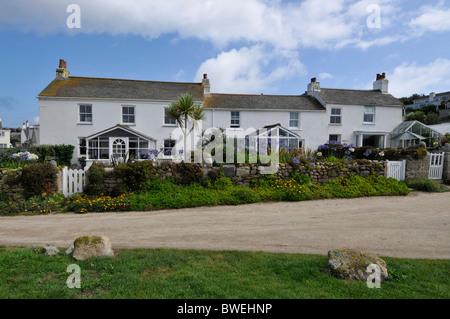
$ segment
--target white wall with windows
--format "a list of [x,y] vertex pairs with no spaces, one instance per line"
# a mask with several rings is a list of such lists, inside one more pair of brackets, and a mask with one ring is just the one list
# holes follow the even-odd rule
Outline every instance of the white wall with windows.
[[[86,157],[86,142],[85,138],[119,124],[128,126],[141,133],[157,140],[156,149],[164,148],[164,139],[170,138],[172,131],[178,126],[172,119],[168,124],[165,111],[172,101],[163,102],[157,101],[131,101],[104,99],[94,99],[40,98],[39,105],[40,110],[41,144],[68,144],[76,146],[74,153],[73,161],[76,162],[78,157]],[[104,152],[103,157],[105,157],[106,151],[99,148],[99,154]],[[128,141],[131,149],[132,141]]]
[[389,134],[402,120],[402,108],[398,107],[369,106],[347,105],[327,105],[328,123],[328,137],[334,139],[338,138],[342,143],[353,144],[357,146],[370,145],[383,148],[389,146]]
[[0,129],[0,148],[9,148],[10,146],[10,130],[2,129]]
[[[233,109],[206,108],[204,112],[206,118],[201,124],[203,130],[209,128],[229,128],[233,125],[244,130],[261,128],[268,125],[279,124],[293,132],[300,137],[305,148],[315,149],[332,137],[337,138],[342,142],[351,144],[378,143],[377,145],[390,145],[387,134],[402,121],[402,107],[381,107],[342,105],[327,105],[326,109],[317,111],[263,110],[247,109],[243,106],[237,106]],[[55,98],[40,97],[39,101],[40,115],[40,138],[42,144],[68,144],[76,146],[73,161],[76,162],[78,157],[86,156],[87,147],[94,149],[94,145],[88,145],[86,138],[118,124],[128,126],[141,134],[156,139],[156,150],[164,149],[166,152],[174,146],[174,140],[179,139],[180,135],[174,136],[172,134],[177,125],[175,121],[167,116],[166,111],[172,101],[145,101],[97,99]],[[97,158],[106,157],[106,148],[110,154],[113,141],[97,140]],[[126,150],[140,149],[134,146],[140,142],[129,139],[124,141]],[[122,149],[123,145],[116,144],[115,148],[118,152]]]

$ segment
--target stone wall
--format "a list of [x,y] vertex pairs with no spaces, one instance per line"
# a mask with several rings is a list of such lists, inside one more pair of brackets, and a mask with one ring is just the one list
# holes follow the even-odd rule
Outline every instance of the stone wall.
[[0,194],[4,194],[11,197],[17,194],[22,194],[23,189],[21,184],[11,182],[19,175],[20,175],[22,169],[21,168],[15,169],[10,169],[2,168],[4,169],[0,169]]
[[[345,163],[328,163],[324,162],[320,163],[314,163],[314,165],[306,164],[299,164],[292,166],[288,164],[280,164],[278,170],[274,175],[279,178],[286,179],[291,177],[293,173],[297,172],[305,174],[310,178],[312,182],[325,182],[329,179],[341,177],[346,177],[350,174],[352,174],[364,177],[373,173],[379,176],[384,176],[385,166],[383,162],[362,160],[360,161],[353,161]],[[257,164],[240,164],[236,165],[224,165],[221,168],[225,176],[230,178],[239,184],[248,185],[251,180],[257,179],[264,175],[264,167]]]
[[[286,164],[280,164],[277,171],[274,175],[279,178],[286,179],[292,177],[293,172],[299,172],[308,176],[312,182],[325,182],[329,179],[348,176],[349,174],[353,174],[364,177],[373,173],[379,176],[384,176],[385,166],[384,162],[363,160],[344,163],[317,163],[313,166],[309,164],[300,164],[293,166]],[[203,167],[204,175],[207,176],[208,172],[214,169],[222,171],[226,177],[230,178],[235,183],[246,186],[252,181],[257,180],[268,173],[268,167],[257,164],[239,164],[235,165],[225,165],[218,167]],[[114,191],[124,180],[116,178],[109,168],[104,179],[104,184],[108,193],[114,193]],[[156,165],[154,168],[154,177],[162,179],[169,177],[173,177],[174,173],[170,165]]]
[[405,177],[407,179],[419,178],[420,179],[427,179],[428,177],[430,165],[430,155],[427,155],[421,159],[417,160],[413,160],[411,159],[407,160],[406,164],[406,168]]

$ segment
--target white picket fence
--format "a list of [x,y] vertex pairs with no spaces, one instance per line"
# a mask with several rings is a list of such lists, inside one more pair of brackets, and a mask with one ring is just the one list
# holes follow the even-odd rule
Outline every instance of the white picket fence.
[[406,160],[401,160],[403,161],[387,161],[386,173],[386,177],[388,178],[390,177],[394,178],[398,180],[405,180],[406,170]]
[[64,196],[67,197],[75,193],[79,192],[83,192],[83,189],[86,184],[86,175],[84,169],[68,169],[68,167],[64,167],[62,171],[62,188]]
[[444,157],[445,153],[443,152],[441,153],[431,153],[430,156],[430,163],[429,174],[428,178],[431,179],[437,180],[442,179],[443,170],[444,162]]

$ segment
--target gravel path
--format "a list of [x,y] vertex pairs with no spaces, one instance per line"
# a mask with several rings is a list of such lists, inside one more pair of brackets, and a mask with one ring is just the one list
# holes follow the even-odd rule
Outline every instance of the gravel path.
[[429,193],[413,192],[405,197],[381,197],[293,202],[264,203],[236,206],[206,207],[152,212],[94,213],[81,215],[75,214],[61,214],[33,216],[0,217],[0,245],[17,246],[40,246],[51,244],[60,247],[69,247],[78,236],[95,234],[108,236],[112,240],[113,249],[128,248],[165,248],[266,251],[273,252],[327,254],[329,249],[346,248],[361,249],[383,256],[414,258],[450,258],[450,193]]

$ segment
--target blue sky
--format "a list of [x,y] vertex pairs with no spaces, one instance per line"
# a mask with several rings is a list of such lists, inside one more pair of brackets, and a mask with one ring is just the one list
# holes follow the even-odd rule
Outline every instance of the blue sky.
[[[315,0],[293,1],[271,0],[134,0],[122,1],[100,0],[1,0],[0,7],[0,115],[5,127],[19,127],[27,120],[32,124],[38,123],[39,115],[37,96],[53,79],[60,59],[66,59],[70,75],[164,81],[199,82],[206,72],[211,82],[211,91],[217,93],[282,94],[303,94],[311,78],[316,76],[322,87],[357,89],[370,89],[377,73],[385,72],[389,81],[389,92],[397,97],[436,92],[450,91],[450,1],[362,0]],[[80,28],[69,28],[66,20],[73,18],[74,11],[66,11],[70,4],[78,4]]]

